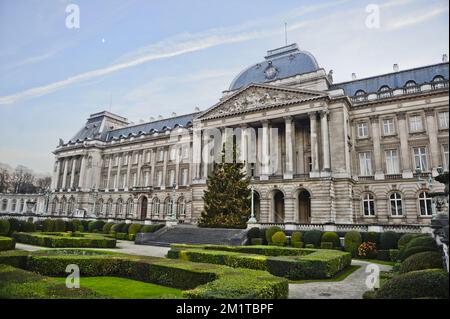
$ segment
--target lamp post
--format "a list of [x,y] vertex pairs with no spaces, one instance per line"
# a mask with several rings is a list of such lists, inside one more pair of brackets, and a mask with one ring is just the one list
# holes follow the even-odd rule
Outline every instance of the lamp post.
[[248,219],[248,224],[253,224],[257,223],[257,221],[255,216],[254,205],[255,207],[254,198],[255,189],[254,184],[254,167],[252,167],[251,170],[251,216],[249,220]]

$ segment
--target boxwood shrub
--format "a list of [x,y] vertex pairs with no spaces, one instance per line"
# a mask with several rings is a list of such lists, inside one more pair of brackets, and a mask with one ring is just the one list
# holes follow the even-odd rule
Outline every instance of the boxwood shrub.
[[284,232],[282,231],[278,231],[280,232],[277,232],[273,235],[271,240],[273,245],[278,246],[285,246],[287,241],[287,238]]
[[84,227],[81,221],[79,220],[74,219],[72,222],[74,230],[75,231],[83,232],[84,231]]
[[160,229],[166,226],[163,224],[154,224],[152,225],[145,225],[141,228],[139,232],[142,233],[151,233],[155,232]]
[[64,232],[66,229],[66,225],[64,221],[60,219],[56,219],[54,222],[54,230],[52,231],[59,232]]
[[[334,232],[330,232],[328,231],[323,233],[321,239],[321,243],[325,242],[332,243],[332,247],[329,249],[340,247],[340,240],[338,234]],[[328,246],[327,244],[326,246]]]
[[58,248],[66,247],[95,248],[116,248],[116,240],[104,237],[98,237],[100,236],[93,237],[89,236],[77,237],[70,236],[69,234],[61,236],[60,234],[52,235],[44,233],[29,233],[17,232],[12,235],[17,242],[27,244],[47,247]]
[[378,246],[380,242],[380,233],[374,232],[363,232],[362,235],[362,241],[365,242],[372,242],[377,244]]
[[321,244],[320,248],[323,249],[333,249],[334,244],[331,242],[322,241]]
[[9,231],[8,236],[15,232],[20,231],[21,231],[21,229],[23,222],[15,218],[9,218],[8,221],[10,225],[10,227]]
[[112,227],[115,223],[111,222],[108,222],[104,224],[102,230],[103,233],[108,234],[109,234]]
[[345,234],[344,241],[344,250],[351,253],[351,254],[354,258],[358,253],[358,249],[362,242],[362,238],[360,233],[356,231],[350,231]]
[[267,243],[270,244],[272,243],[272,238],[274,234],[283,230],[279,227],[277,226],[273,226],[265,230],[265,235]]
[[322,236],[322,232],[319,230],[308,230],[310,231],[306,231],[303,235],[303,241],[305,244],[306,245],[313,245],[317,248],[320,247],[321,238]]
[[251,238],[250,240],[250,244],[253,245],[262,245],[263,243],[263,239],[261,238]]
[[414,238],[409,241],[399,252],[398,259],[402,261],[412,255],[416,253],[427,251],[437,251],[438,249],[435,240],[431,236],[427,235],[422,235]]
[[256,227],[253,227],[249,229],[247,233],[247,238],[250,240],[254,238],[260,238],[261,231],[260,228]]
[[0,219],[0,236],[5,236],[9,234],[10,228],[10,224],[8,220],[4,219]]
[[398,240],[398,234],[395,232],[391,231],[387,231],[382,233],[381,232],[379,247],[383,250],[396,249],[398,248],[397,244]]
[[105,226],[105,222],[100,220],[95,220],[97,221],[93,221],[89,222],[88,227],[88,231],[91,232],[101,232],[103,229],[104,224]]
[[386,299],[401,299],[424,298],[440,298],[449,299],[449,277],[446,271],[439,269],[427,269],[423,270],[413,271],[395,276],[384,284],[375,294],[375,298]]
[[406,273],[412,271],[427,269],[434,269],[443,268],[443,261],[442,256],[440,252],[432,251],[424,251],[426,252],[417,253],[407,258],[401,263],[399,271],[401,273]]
[[135,235],[139,232],[142,227],[142,225],[137,223],[134,223],[130,225],[128,229],[128,234]]
[[404,234],[399,238],[399,239],[397,243],[398,248],[401,249],[405,247],[411,240],[419,236],[421,236],[417,234],[408,233]]
[[11,250],[15,249],[15,240],[11,238],[7,237],[1,237],[0,235],[0,251]]

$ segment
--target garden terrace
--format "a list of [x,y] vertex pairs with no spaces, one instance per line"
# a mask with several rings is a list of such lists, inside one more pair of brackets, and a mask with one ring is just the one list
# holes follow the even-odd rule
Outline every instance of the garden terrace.
[[351,256],[349,253],[336,250],[318,249],[304,249],[264,246],[255,246],[245,247],[225,246],[209,245],[205,246],[197,245],[172,245],[171,249],[168,253],[168,257],[171,258],[205,263],[222,264],[227,266],[263,270],[265,270],[274,275],[287,278],[292,280],[309,279],[319,279],[330,278],[350,266],[351,262]]
[[11,235],[17,242],[27,244],[55,248],[64,248],[68,247],[79,248],[116,248],[116,240],[95,234],[59,233],[58,232],[52,233],[31,233],[17,232]]
[[126,278],[184,290],[182,294],[183,298],[227,298],[238,299],[242,298],[259,299],[271,299],[288,298],[288,283],[286,279],[276,277],[264,271],[245,269],[237,269],[219,265],[189,262],[185,261],[153,257],[132,256],[92,250],[88,251],[67,249],[35,252],[19,252],[13,251],[0,253],[0,263],[11,265],[45,276],[57,277],[66,276],[66,265],[71,264],[77,264],[80,268],[80,275],[84,277],[112,276]]

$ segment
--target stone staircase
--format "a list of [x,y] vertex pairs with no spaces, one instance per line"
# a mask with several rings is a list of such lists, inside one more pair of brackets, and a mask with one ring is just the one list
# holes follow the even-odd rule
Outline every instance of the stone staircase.
[[245,243],[247,230],[245,229],[234,229],[212,228],[202,228],[192,225],[178,225],[171,227],[165,227],[154,233],[138,233],[136,237],[135,243],[141,245],[164,246],[169,246],[173,243],[188,244],[208,244],[241,245]]

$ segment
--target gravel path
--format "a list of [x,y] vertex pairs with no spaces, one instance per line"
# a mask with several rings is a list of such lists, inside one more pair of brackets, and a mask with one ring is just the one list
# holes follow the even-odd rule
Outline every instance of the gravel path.
[[[368,290],[366,286],[366,279],[369,274],[365,272],[366,268],[370,263],[362,261],[353,260],[351,265],[360,265],[361,267],[355,271],[342,281],[336,282],[318,282],[299,284],[289,284],[289,298],[292,299],[361,299],[364,292]],[[380,267],[380,271],[386,271],[391,270],[392,266],[375,264]]]
[[[170,248],[168,247],[151,246],[145,245],[135,245],[134,242],[118,240],[117,243],[117,248],[113,249],[103,249],[95,248],[95,250],[102,250],[128,254],[135,255],[147,256],[160,257],[165,257]],[[51,248],[36,246],[28,245],[26,244],[16,243],[16,249],[19,249],[29,251],[34,251],[46,249],[51,249]]]

